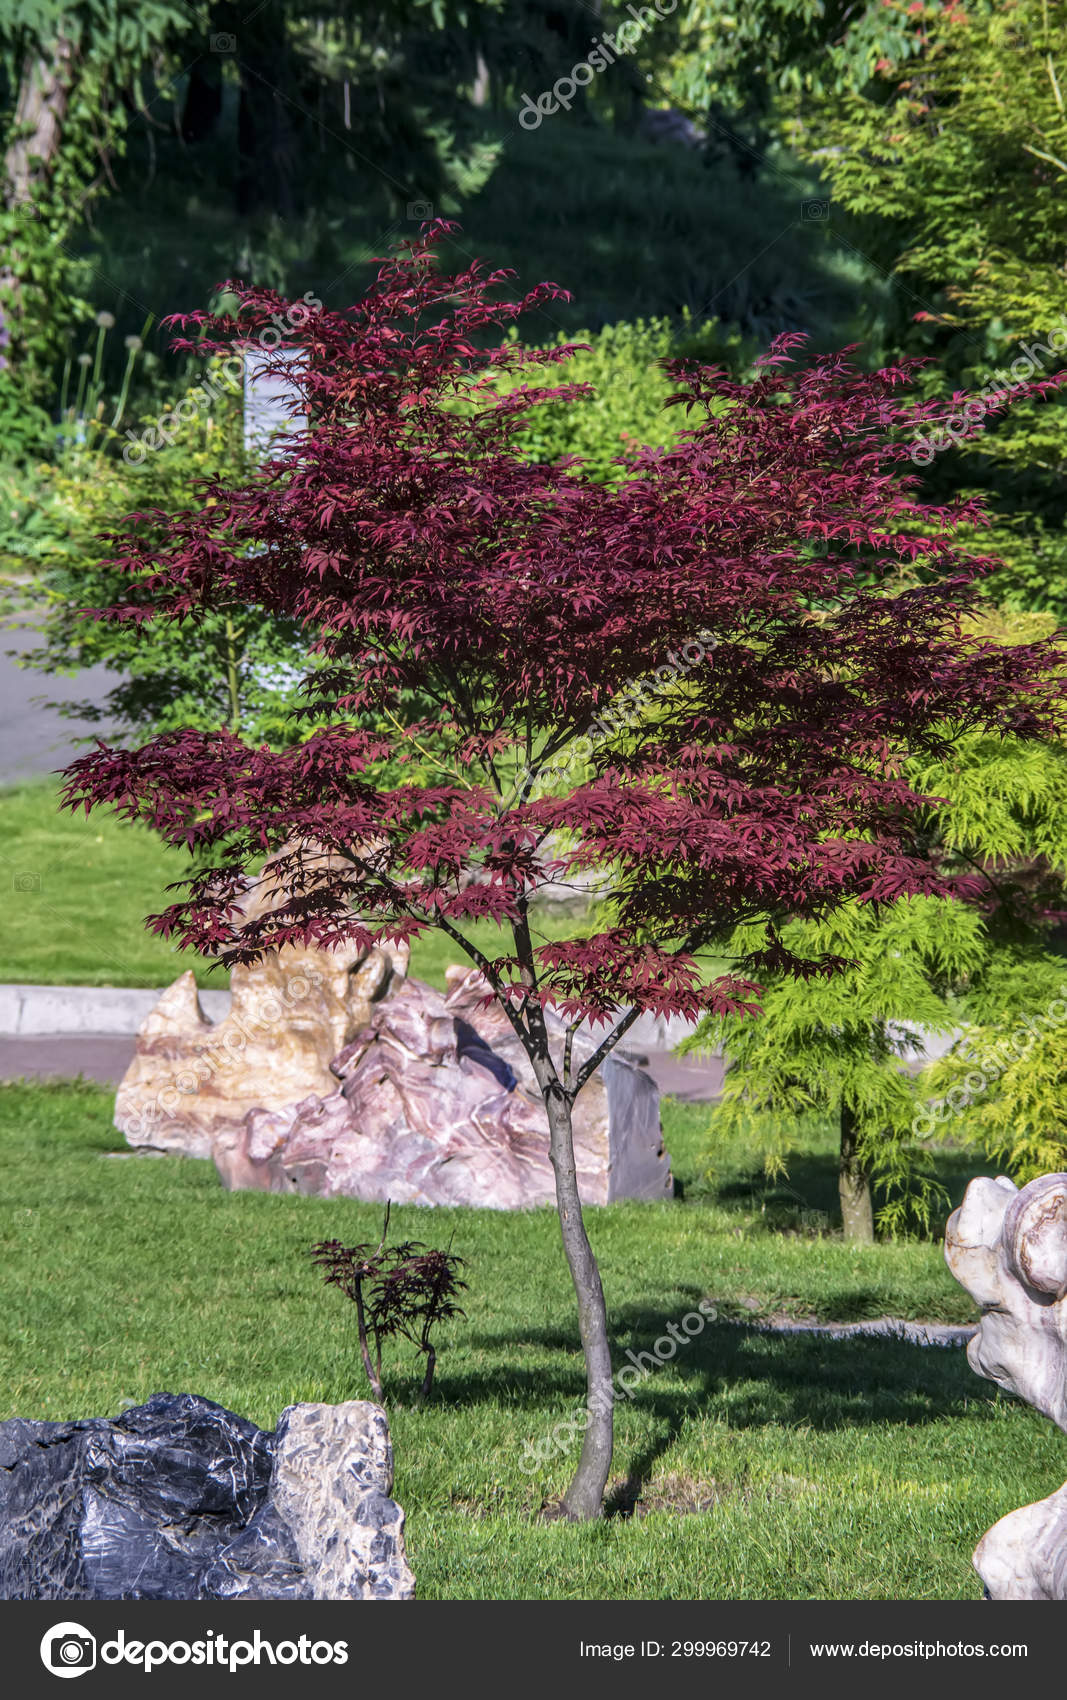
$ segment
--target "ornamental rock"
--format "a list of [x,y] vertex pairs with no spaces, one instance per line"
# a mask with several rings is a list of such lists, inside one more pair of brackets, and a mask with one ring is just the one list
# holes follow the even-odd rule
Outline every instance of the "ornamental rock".
[[[489,989],[477,972],[450,968],[445,994],[410,978],[374,1008],[366,1025],[332,1063],[336,1087],[329,1095],[310,1095],[286,1110],[252,1110],[240,1125],[220,1126],[213,1141],[213,1157],[226,1187],[352,1196],[383,1202],[518,1208],[555,1203],[545,1110],[526,1053],[498,1004],[485,1005]],[[605,1204],[620,1198],[663,1199],[673,1192],[669,1160],[663,1146],[657,1088],[645,1072],[633,1062],[611,1055],[579,1094],[574,1111],[574,1140],[579,1187],[584,1203]],[[548,1016],[551,1039],[560,1038],[560,1025]],[[579,1058],[589,1054],[590,1039],[576,1045]]]
[[0,1424],[0,1598],[12,1600],[341,1600],[410,1599],[415,1592],[403,1540],[404,1514],[392,1498],[392,1454],[385,1412],[372,1402],[291,1405],[270,1434],[199,1395],[159,1393],[117,1417],[62,1423],[12,1419]]
[[[946,1227],[945,1253],[950,1270],[980,1306],[983,1319],[966,1352],[973,1370],[1026,1400],[1067,1431],[1067,1172],[1037,1178],[1020,1190],[1006,1177],[974,1179]],[[973,1561],[991,1599],[1067,1600],[1067,1483],[1049,1497],[1005,1516],[981,1537]]]
[[[183,974],[167,989],[140,1029],[135,1056],[116,1096],[115,1123],[131,1145],[210,1158],[216,1133],[229,1122],[238,1126],[250,1109],[282,1110],[311,1093],[329,1093],[336,1085],[329,1063],[364,1026],[374,1003],[405,977],[410,948],[398,944],[367,951],[288,946],[268,953],[256,964],[231,969],[231,1008],[226,1017],[214,1025],[203,1015],[192,970]],[[238,906],[246,921],[254,921],[285,900],[287,894],[271,879],[269,862],[260,878],[250,882]],[[319,862],[332,866],[339,858],[318,857]]]

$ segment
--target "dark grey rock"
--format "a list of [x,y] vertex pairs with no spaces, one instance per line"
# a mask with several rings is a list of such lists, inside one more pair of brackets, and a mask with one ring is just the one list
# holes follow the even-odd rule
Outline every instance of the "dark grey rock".
[[16,1419],[0,1424],[0,1598],[26,1600],[408,1598],[415,1591],[403,1547],[403,1513],[391,1498],[392,1457],[384,1411],[368,1402],[286,1408],[273,1435],[198,1395],[161,1393],[116,1418],[53,1424]]

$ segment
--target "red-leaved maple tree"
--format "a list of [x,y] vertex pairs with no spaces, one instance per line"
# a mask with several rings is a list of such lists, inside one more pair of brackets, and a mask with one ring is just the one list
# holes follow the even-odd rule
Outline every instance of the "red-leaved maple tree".
[[[568,404],[576,388],[527,382],[570,351],[529,351],[496,330],[560,292],[547,284],[516,303],[497,299],[510,273],[440,275],[431,252],[450,227],[435,223],[381,264],[375,283],[350,311],[316,311],[285,344],[305,350],[294,372],[307,403],[307,425],[239,489],[212,483],[172,525],[164,552],[128,542],[119,564],[132,576],[129,600],[97,616],[142,622],[199,620],[206,609],[252,604],[302,622],[319,661],[295,707],[309,715],[307,740],[281,752],[247,746],[227,730],[165,734],[137,750],[100,747],[68,768],[65,801],[146,821],[170,844],[214,852],[171,908],[149,920],[156,931],[235,964],[287,943],[375,942],[441,928],[480,969],[525,1047],[546,1105],[563,1243],[575,1287],[587,1375],[587,1428],[564,1508],[575,1519],[599,1515],[612,1455],[612,1366],[604,1296],[577,1189],[571,1120],[576,1095],[641,1011],[680,1015],[757,1009],[760,967],[831,973],[838,963],[793,961],[775,931],[785,918],[818,914],[852,896],[868,902],[949,889],[921,851],[917,799],[899,774],[904,753],[944,752],[974,726],[1040,736],[1054,721],[1049,645],[995,646],[965,635],[984,565],[961,550],[953,528],[981,517],[973,506],[924,507],[901,468],[900,427],[916,418],[902,368],[861,376],[843,355],[813,361],[783,336],[748,385],[682,362],[673,367],[685,429],[675,449],[643,453],[620,488],[607,490],[574,465],[530,465],[516,441],[530,407]],[[542,885],[595,870],[608,880],[611,912],[566,942],[539,942],[533,904]],[[231,285],[241,304],[233,319],[184,318],[179,346],[204,353],[252,342],[289,305],[271,292]],[[270,913],[246,922],[234,907],[246,871],[282,849],[290,896]],[[725,978],[701,966],[743,919],[762,927],[762,946]],[[643,716],[604,724],[614,701],[644,680]],[[488,958],[470,939],[470,923],[487,918],[501,925],[500,953]],[[669,659],[699,638],[700,660],[682,668]],[[549,1005],[565,1019],[565,1041],[544,1020]],[[592,1017],[593,1043],[571,1040]]]

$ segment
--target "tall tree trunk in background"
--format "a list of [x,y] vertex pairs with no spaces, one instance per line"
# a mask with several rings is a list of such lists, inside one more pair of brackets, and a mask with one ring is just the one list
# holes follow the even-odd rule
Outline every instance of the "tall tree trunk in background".
[[273,211],[287,219],[298,211],[296,139],[295,130],[299,104],[294,97],[294,76],[286,24],[286,9],[273,2],[245,14],[232,0],[223,0],[211,10],[214,35],[232,38],[239,84],[236,203],[238,213],[243,216],[260,211]]
[[471,91],[471,104],[479,109],[487,106],[490,100],[492,87],[489,67],[483,54],[480,49],[476,55],[476,63],[475,76]]
[[[73,43],[61,35],[47,54],[38,53],[27,58],[22,71],[11,139],[4,158],[4,205],[32,222],[35,196],[49,181],[58,151],[75,71]],[[0,263],[0,287],[11,326],[13,342],[17,345],[20,310],[20,254],[17,236]]]
[[873,1208],[869,1174],[858,1156],[855,1115],[843,1099],[840,1109],[839,1193],[845,1240],[859,1243],[874,1243]]
[[211,55],[194,63],[190,70],[181,119],[181,133],[183,141],[192,144],[208,139],[215,131],[222,111],[223,101],[221,62],[217,56]]

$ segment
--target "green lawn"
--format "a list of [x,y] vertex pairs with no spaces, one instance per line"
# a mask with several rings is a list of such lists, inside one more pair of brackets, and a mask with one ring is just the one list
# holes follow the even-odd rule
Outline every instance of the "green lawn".
[[87,817],[59,811],[57,791],[49,780],[0,790],[0,875],[6,895],[0,910],[0,982],[162,987],[191,965],[201,985],[225,986],[229,981],[200,957],[177,952],[172,945],[144,929],[144,917],[174,901],[165,888],[188,872],[185,854],[165,849],[149,831],[121,822],[102,809]]
[[[794,1166],[791,1187],[761,1194],[738,1177],[717,1196],[700,1187],[697,1158],[708,1112],[667,1104],[667,1136],[685,1197],[669,1206],[618,1205],[590,1213],[591,1234],[604,1271],[618,1366],[708,1296],[722,1315],[619,1408],[614,1516],[584,1529],[535,1519],[543,1498],[564,1488],[570,1458],[524,1475],[522,1453],[576,1407],[583,1389],[572,1302],[553,1213],[394,1210],[394,1231],[454,1246],[468,1261],[467,1319],[443,1336],[437,1387],[429,1408],[414,1407],[415,1365],[398,1352],[386,1364],[399,1498],[407,1511],[410,1553],[422,1597],[941,1598],[980,1595],[968,1558],[979,1533],[1007,1510],[1050,1493],[1067,1476],[1067,1440],[1049,1423],[972,1375],[960,1350],[921,1349],[894,1342],[769,1337],[725,1319],[782,1311],[845,1318],[883,1313],[966,1321],[971,1310],[932,1243],[858,1248],[787,1227],[827,1204],[833,1187],[829,1142]],[[4,1184],[0,1201],[0,1376],[4,1413],[55,1419],[113,1412],[160,1389],[197,1391],[271,1427],[286,1402],[363,1397],[348,1306],[309,1265],[306,1248],[319,1237],[366,1238],[379,1227],[379,1210],[356,1202],[222,1192],[208,1162],[106,1156],[122,1146],[110,1123],[111,1095],[92,1087],[11,1085],[0,1089]]]
[[[0,876],[7,898],[0,907],[0,983],[162,987],[191,966],[201,986],[226,987],[229,978],[198,955],[180,951],[144,928],[144,917],[176,900],[165,888],[186,876],[190,864],[184,853],[165,849],[150,832],[120,821],[103,809],[87,817],[60,811],[51,781],[0,790]],[[444,934],[432,933],[416,942],[410,972],[443,990],[446,967],[462,958],[458,949]],[[501,930],[480,922],[470,930],[476,943],[491,953],[500,948]],[[549,913],[539,924],[544,937],[563,937],[573,930],[574,922]]]

